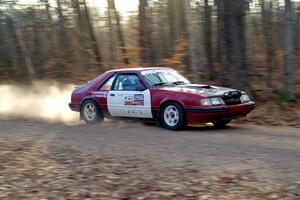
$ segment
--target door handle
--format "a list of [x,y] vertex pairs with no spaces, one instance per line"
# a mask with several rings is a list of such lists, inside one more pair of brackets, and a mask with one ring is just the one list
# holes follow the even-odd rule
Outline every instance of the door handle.
[[110,94],[110,96],[115,96],[115,94]]

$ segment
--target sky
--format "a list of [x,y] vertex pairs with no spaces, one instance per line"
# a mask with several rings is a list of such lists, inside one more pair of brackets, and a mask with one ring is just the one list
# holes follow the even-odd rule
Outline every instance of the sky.
[[[122,16],[127,16],[129,15],[131,11],[136,11],[138,7],[138,0],[115,0],[116,7],[119,12],[120,12]],[[95,6],[101,9],[106,8],[107,6],[107,0],[87,0],[87,1],[90,7]],[[40,0],[19,0],[19,3],[24,4],[33,4],[39,1]],[[55,5],[55,0],[49,0],[50,3]]]
[[[116,7],[119,12],[123,15],[128,15],[130,12],[131,11],[137,10],[138,6],[138,0],[115,0]],[[107,0],[86,0],[88,1],[90,6],[93,5],[94,5],[100,8],[105,8],[107,5]]]
[[[117,9],[123,17],[126,17],[130,15],[131,11],[137,11],[138,7],[138,1],[140,0],[115,0],[116,7]],[[107,0],[85,0],[88,2],[89,6],[93,7],[94,6],[99,8],[100,9],[105,9],[107,6]],[[19,3],[24,4],[33,4],[39,1],[40,0],[19,0]],[[253,10],[258,4],[259,0],[253,0],[250,6]],[[284,4],[284,0],[278,0],[279,5],[283,6]],[[50,3],[54,5],[56,0],[49,0]],[[299,2],[300,0],[291,0],[294,2]]]

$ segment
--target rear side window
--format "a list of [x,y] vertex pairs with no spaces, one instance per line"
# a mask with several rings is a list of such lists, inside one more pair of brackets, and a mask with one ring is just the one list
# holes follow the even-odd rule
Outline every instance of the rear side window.
[[105,91],[110,90],[114,80],[116,76],[116,74],[115,74],[112,76],[103,83],[98,90],[101,91]]

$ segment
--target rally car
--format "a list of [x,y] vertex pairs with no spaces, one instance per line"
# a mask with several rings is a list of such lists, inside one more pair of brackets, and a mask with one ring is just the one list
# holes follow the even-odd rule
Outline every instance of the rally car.
[[232,121],[232,119],[245,116],[255,108],[255,104],[244,91],[216,86],[200,84],[193,84],[186,78],[174,69],[153,67],[154,68],[133,68],[113,70],[108,71],[84,85],[75,88],[71,96],[71,102],[69,106],[71,110],[80,112],[81,119],[84,119],[87,123],[91,124],[102,121],[105,117],[109,118],[116,117],[137,118],[154,120],[157,123],[170,130],[178,130],[183,128],[190,123],[205,123],[210,122],[219,127],[224,126]]

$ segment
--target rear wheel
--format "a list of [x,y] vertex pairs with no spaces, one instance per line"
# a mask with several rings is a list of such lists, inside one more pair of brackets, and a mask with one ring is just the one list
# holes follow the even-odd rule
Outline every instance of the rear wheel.
[[214,127],[221,128],[225,127],[225,126],[231,122],[233,120],[228,119],[226,120],[221,120],[213,122]]
[[95,102],[91,100],[86,100],[88,101],[85,101],[81,109],[81,115],[87,124],[94,124],[98,122],[103,121],[104,118],[101,112],[100,111],[99,107]]
[[187,123],[186,122],[185,114],[183,109],[182,106],[177,103],[173,102],[170,102],[163,106],[162,110],[161,111],[160,116],[163,127],[170,130],[175,131],[179,130],[185,127]]

